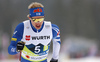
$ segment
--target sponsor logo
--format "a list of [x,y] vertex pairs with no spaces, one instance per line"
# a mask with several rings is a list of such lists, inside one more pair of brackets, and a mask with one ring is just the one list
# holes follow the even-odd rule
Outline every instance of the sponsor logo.
[[46,28],[50,28],[50,25],[45,25]]
[[44,39],[42,40],[46,39],[50,39],[50,36],[35,36],[31,38],[33,39],[31,40],[39,40]]
[[19,45],[18,43],[18,46],[22,46],[24,45]]
[[25,55],[27,56],[25,57],[29,59],[31,57],[29,55]]
[[12,34],[16,34],[18,32],[16,31]]
[[42,9],[40,8],[36,9],[33,11],[33,13],[38,12],[42,12]]
[[11,48],[11,51],[14,52],[15,52],[15,48]]
[[46,54],[45,56],[39,57],[31,57],[32,60],[39,60],[44,59],[48,56]]
[[27,38],[25,38],[28,42],[30,39],[30,35],[26,35],[25,37]]
[[28,42],[30,39],[31,37],[32,39],[33,40],[39,40],[50,39],[50,36],[34,36],[26,35],[25,37],[27,38],[25,38]]
[[29,27],[25,27],[28,29],[29,29]]

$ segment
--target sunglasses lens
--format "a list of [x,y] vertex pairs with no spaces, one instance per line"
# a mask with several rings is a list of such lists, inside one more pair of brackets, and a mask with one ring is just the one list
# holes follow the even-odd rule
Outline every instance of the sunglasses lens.
[[31,17],[32,21],[33,21],[37,20],[32,18]]
[[44,18],[35,19],[31,18],[34,22],[40,22],[44,20]]

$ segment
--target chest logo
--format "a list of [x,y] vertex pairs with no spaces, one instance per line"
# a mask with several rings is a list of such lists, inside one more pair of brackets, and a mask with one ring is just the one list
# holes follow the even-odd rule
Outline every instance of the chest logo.
[[26,35],[25,38],[28,42],[30,39],[30,35]]

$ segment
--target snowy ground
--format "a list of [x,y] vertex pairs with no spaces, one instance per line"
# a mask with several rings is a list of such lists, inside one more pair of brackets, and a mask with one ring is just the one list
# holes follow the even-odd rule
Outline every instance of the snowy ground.
[[[82,59],[63,59],[58,62],[100,62],[100,58],[86,58]],[[0,60],[0,62],[20,62],[17,60]],[[49,61],[48,60],[48,62],[49,62]]]
[[[63,55],[61,55],[59,61],[60,62],[100,62],[100,58],[96,57],[89,57],[77,59],[71,59]],[[4,60],[0,60],[0,62],[19,62],[19,60],[18,59],[14,60],[15,59],[11,60],[6,60],[8,59]],[[49,54],[48,58],[48,62],[50,61],[51,56]]]

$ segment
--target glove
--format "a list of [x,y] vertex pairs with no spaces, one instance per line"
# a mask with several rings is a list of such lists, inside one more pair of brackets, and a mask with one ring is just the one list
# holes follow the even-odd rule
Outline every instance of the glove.
[[25,43],[26,42],[21,42],[23,41],[17,43],[17,50],[18,52],[22,50],[23,50]]
[[53,59],[53,58],[49,61],[52,62],[58,62],[58,59]]

